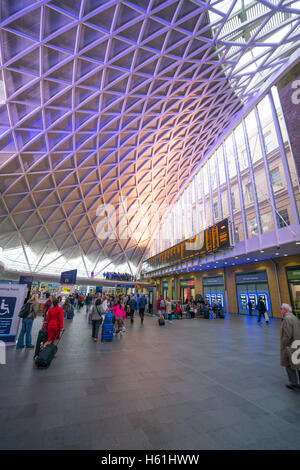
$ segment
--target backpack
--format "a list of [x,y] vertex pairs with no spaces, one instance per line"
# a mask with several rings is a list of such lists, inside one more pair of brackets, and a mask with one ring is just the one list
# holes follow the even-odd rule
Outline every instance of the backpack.
[[30,313],[30,303],[27,302],[27,303],[23,305],[18,316],[21,318],[27,318]]
[[162,298],[160,301],[159,307],[162,309],[166,308],[165,307],[165,302]]

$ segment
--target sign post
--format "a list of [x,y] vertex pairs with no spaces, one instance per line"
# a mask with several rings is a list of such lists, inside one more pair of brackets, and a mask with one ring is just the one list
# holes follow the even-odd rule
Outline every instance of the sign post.
[[19,323],[20,319],[18,315],[23,305],[27,290],[27,284],[2,284],[0,287],[0,340],[8,345],[15,345],[16,336],[18,331]]

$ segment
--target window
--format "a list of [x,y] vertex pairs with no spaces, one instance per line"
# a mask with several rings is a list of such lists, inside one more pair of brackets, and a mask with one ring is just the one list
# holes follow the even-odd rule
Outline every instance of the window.
[[258,235],[258,230],[257,223],[256,219],[254,219],[250,221],[249,226],[249,231],[251,236],[253,237],[257,235]]
[[241,171],[242,171],[249,167],[248,166],[247,151],[245,150],[243,150],[240,154],[239,158],[240,170]]
[[253,201],[253,196],[252,185],[253,184],[249,183],[247,184],[246,185],[246,198],[248,203],[254,202]]
[[236,207],[235,202],[235,196],[233,192],[231,192],[231,200],[232,210],[235,210]]
[[288,211],[287,209],[283,209],[285,210],[278,211],[277,218],[277,224],[278,228],[282,228],[288,225],[290,225],[289,214],[288,216]]
[[273,187],[274,192],[275,191],[281,189],[283,186],[280,172],[279,167],[277,167],[270,171],[271,182]]
[[218,202],[215,202],[213,205],[213,207],[214,219],[217,220],[219,216],[218,213]]
[[264,139],[264,140],[266,152],[267,154],[273,151],[275,147],[275,146],[272,134],[272,132],[270,131],[263,135]]

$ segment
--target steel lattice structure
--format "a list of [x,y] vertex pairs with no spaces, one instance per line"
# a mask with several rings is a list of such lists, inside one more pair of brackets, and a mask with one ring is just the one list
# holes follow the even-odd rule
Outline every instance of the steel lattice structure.
[[[259,89],[266,79],[280,68],[299,45],[300,31],[300,2],[284,0],[261,1],[137,0],[128,1],[104,0],[1,0],[1,28],[0,185],[0,242],[9,265],[32,271],[54,272],[66,267],[76,267],[84,275],[122,267],[127,271],[140,263],[152,234],[160,223],[159,215],[143,225],[145,209],[171,204],[201,160],[239,111]],[[110,204],[119,215],[114,239],[99,237],[97,231],[100,204]],[[130,224],[130,233],[125,236],[120,228],[125,222]]]

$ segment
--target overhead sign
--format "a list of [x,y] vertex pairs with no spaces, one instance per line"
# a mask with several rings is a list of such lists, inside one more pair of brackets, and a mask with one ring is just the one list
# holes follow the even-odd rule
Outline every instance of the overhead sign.
[[70,271],[63,272],[62,271],[60,280],[61,284],[76,284],[77,274],[77,270],[72,270]]
[[142,263],[142,274],[169,266],[173,264],[189,260],[193,258],[203,256],[217,251],[221,249],[230,247],[229,224],[227,219],[226,219],[203,231],[191,238],[179,243],[147,260]]
[[224,280],[223,276],[220,276],[216,277],[203,277],[203,286],[216,285],[222,285],[224,284]]
[[27,286],[31,286],[33,282],[33,276],[20,276],[19,283],[20,284],[26,284]]
[[266,282],[268,281],[267,274],[266,270],[261,272],[249,273],[240,274],[236,274],[236,283],[249,283]]
[[27,286],[24,284],[1,284],[0,289],[0,340],[8,344],[14,345],[15,343],[17,333],[20,319],[18,315],[24,302],[25,296],[27,292]]

